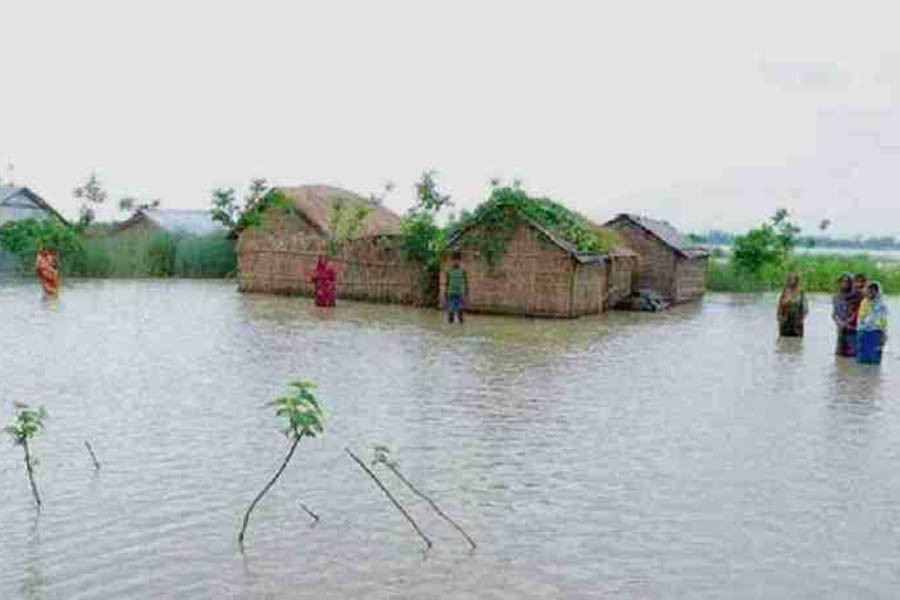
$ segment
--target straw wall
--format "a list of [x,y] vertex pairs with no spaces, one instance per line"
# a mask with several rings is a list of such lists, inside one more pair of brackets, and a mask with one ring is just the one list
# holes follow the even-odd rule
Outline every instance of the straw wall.
[[625,221],[617,221],[609,225],[625,236],[627,245],[639,255],[639,267],[638,285],[640,289],[650,289],[668,299],[673,299],[675,295],[675,285],[676,255],[675,251],[663,243],[657,238],[642,228]]
[[[326,240],[306,223],[294,217],[293,222],[280,222],[271,227],[247,229],[241,232],[237,246],[239,268],[238,283],[240,291],[309,295],[315,294],[312,281],[318,256],[326,254]],[[400,251],[398,238],[392,237],[370,238],[351,241],[339,249],[337,256],[330,259],[337,272],[337,293],[340,298],[421,305],[426,302],[422,291],[423,269],[419,264],[403,261]]]
[[676,271],[676,290],[674,302],[688,302],[702,297],[705,293],[706,275],[708,264],[708,257],[700,258],[683,258],[678,260]]
[[625,256],[621,255],[612,255],[609,262],[608,291],[608,307],[614,307],[637,291],[638,261],[638,257],[629,255]]
[[[466,238],[485,235],[481,227],[475,227],[464,233],[459,245],[462,253],[461,265],[467,273],[469,284],[469,301],[466,307],[468,311],[554,317],[569,317],[598,312],[601,308],[602,292],[605,281],[605,270],[602,263],[595,265],[581,265],[582,270],[576,270],[574,260],[565,251],[548,241],[531,227],[522,224],[505,244],[505,254],[492,265],[483,260],[476,245],[466,243]],[[443,305],[446,292],[445,273],[452,261],[444,260],[440,285],[440,297]]]

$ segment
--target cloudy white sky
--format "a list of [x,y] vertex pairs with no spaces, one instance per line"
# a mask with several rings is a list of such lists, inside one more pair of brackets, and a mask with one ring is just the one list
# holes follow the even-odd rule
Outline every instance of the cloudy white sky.
[[77,213],[71,190],[95,169],[115,199],[127,194],[161,199],[166,207],[205,208],[213,186],[244,186],[249,178],[262,175],[279,184],[331,183],[369,194],[389,179],[398,185],[386,204],[401,212],[411,203],[412,182],[425,167],[439,170],[441,182],[462,208],[477,205],[491,177],[521,178],[529,191],[550,195],[599,220],[626,209],[656,215],[690,230],[747,228],[785,205],[810,229],[823,217],[834,221],[834,233],[900,234],[900,39],[894,2],[733,2],[415,1],[227,2],[223,0],[31,2],[0,0],[0,175],[10,176],[4,164],[13,161],[15,182],[30,185],[69,215]]

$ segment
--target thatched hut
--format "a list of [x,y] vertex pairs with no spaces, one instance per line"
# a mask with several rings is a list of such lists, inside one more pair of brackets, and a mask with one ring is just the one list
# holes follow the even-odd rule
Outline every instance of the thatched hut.
[[639,268],[638,285],[641,289],[652,290],[668,301],[674,303],[687,302],[701,298],[705,292],[705,278],[710,254],[704,249],[693,246],[677,229],[667,222],[631,214],[621,214],[604,226],[623,234],[627,244],[639,255]]
[[164,232],[176,235],[207,236],[216,234],[225,236],[228,230],[213,219],[209,210],[162,209],[158,208],[137,208],[129,218],[114,225],[110,232],[110,236],[143,236],[147,237]]
[[[312,278],[318,256],[329,256],[337,272],[337,297],[396,303],[421,304],[425,301],[422,282],[423,266],[404,259],[401,249],[401,218],[390,210],[349,191],[326,185],[306,185],[297,187],[281,187],[270,190],[263,199],[251,222],[240,226],[236,232],[239,269],[238,282],[240,291],[313,295]],[[359,218],[353,231],[343,231],[341,215]]]
[[[603,312],[615,302],[632,294],[632,268],[637,258],[626,249],[611,255],[600,240],[605,236],[598,226],[552,201],[542,198],[530,198],[519,190],[499,189],[449,239],[449,255],[443,262],[442,271],[446,271],[456,254],[468,276],[469,294],[467,310],[477,312],[570,318]],[[443,276],[440,283],[440,297],[444,300],[446,283]]]

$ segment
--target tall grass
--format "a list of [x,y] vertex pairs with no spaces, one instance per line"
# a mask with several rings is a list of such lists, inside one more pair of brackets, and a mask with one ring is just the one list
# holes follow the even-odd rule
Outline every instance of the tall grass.
[[64,257],[63,270],[66,275],[80,277],[114,278],[147,277],[226,277],[236,272],[236,256],[232,242],[221,235],[199,236],[173,235],[166,232],[149,235],[130,235],[85,237],[82,241],[83,251]]
[[865,273],[870,280],[880,281],[886,293],[900,293],[900,262],[878,261],[867,255],[850,256],[836,255],[794,255],[785,267],[765,269],[756,277],[736,269],[730,261],[711,259],[707,275],[707,287],[713,291],[740,292],[755,292],[781,289],[788,273],[795,271],[799,273],[806,291],[821,292],[832,292],[836,290],[838,278],[844,273]]

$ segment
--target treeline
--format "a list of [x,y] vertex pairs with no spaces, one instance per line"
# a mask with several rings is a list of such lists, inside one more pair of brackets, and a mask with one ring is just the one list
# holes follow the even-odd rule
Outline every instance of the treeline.
[[[825,248],[871,250],[900,250],[900,239],[893,236],[868,237],[858,236],[851,238],[837,238],[822,235],[814,236],[797,236],[796,242],[798,247],[804,248]],[[690,238],[694,243],[713,245],[732,246],[738,234],[717,230],[712,230],[704,234],[690,234]]]
[[789,273],[795,272],[799,274],[804,285],[810,291],[832,292],[836,289],[838,278],[844,273],[864,273],[872,280],[880,280],[887,293],[900,289],[900,268],[886,266],[865,255],[853,256],[815,256],[795,253],[798,245],[802,244],[803,238],[799,236],[799,228],[790,219],[787,210],[779,209],[771,219],[742,235],[734,236],[731,241],[732,251],[726,260],[710,260],[707,285],[712,291],[753,292],[780,289]]

